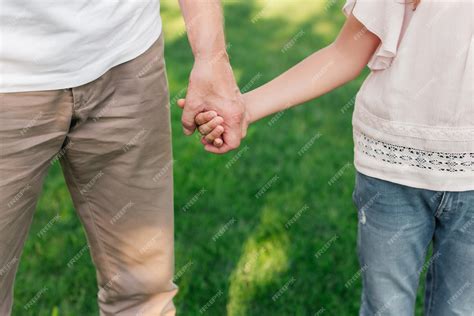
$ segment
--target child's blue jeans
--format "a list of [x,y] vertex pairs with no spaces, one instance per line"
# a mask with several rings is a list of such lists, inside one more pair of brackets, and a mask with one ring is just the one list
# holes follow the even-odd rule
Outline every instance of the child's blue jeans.
[[[358,230],[358,253],[363,279],[362,305],[360,311],[360,316],[389,315],[398,316],[413,315],[417,289],[420,275],[423,271],[427,270],[425,297],[425,316],[474,316],[474,191],[454,192],[439,192],[414,188],[382,180],[357,173],[353,198],[358,210],[359,225]],[[431,242],[433,246],[432,257],[425,262],[425,257]]]

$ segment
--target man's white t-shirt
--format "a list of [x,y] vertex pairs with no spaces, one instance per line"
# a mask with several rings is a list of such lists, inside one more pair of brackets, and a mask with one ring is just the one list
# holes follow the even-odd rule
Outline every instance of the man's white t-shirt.
[[112,67],[135,58],[144,52],[159,38],[162,29],[159,0],[0,0],[0,92],[13,92],[51,90],[75,87],[95,80]]

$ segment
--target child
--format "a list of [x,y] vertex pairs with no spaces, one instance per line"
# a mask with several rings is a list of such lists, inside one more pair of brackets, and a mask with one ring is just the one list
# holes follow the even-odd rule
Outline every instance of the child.
[[[428,0],[407,4],[402,0],[348,0],[343,9],[348,18],[336,40],[272,81],[244,95],[249,123],[325,94],[357,77],[366,65],[372,70],[357,95],[353,117],[355,153],[356,183],[353,198],[359,214],[358,251],[362,274],[363,289],[360,315],[413,315],[420,272],[425,268],[424,262],[429,243],[433,243],[433,255],[429,263],[426,287],[425,315],[473,315],[474,307],[474,147],[473,60],[474,49],[473,32],[473,0]],[[222,119],[214,119],[218,113],[204,112],[195,117],[200,131],[205,137],[205,149],[218,154],[220,142],[215,142],[223,132]]]

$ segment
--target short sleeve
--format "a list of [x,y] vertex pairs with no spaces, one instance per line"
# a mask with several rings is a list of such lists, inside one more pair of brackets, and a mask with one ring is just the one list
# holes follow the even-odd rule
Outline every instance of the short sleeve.
[[372,70],[381,70],[389,68],[393,60],[397,54],[398,48],[402,33],[405,16],[405,10],[406,6],[403,1],[391,0],[347,0],[343,8],[344,15],[348,16],[352,13],[356,19],[360,21],[368,30],[380,38],[381,43],[374,55],[368,63],[368,67]]

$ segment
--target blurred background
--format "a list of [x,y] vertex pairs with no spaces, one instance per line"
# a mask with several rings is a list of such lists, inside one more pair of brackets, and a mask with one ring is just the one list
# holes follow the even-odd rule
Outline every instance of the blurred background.
[[[296,108],[279,113],[250,127],[249,132],[240,149],[223,156],[215,156],[204,152],[196,137],[184,137],[180,124],[180,110],[174,105],[177,99],[185,96],[187,81],[193,62],[177,0],[161,0],[166,44],[166,57],[172,107],[175,188],[176,268],[175,282],[181,287],[176,300],[178,315],[243,315],[275,316],[282,315],[357,315],[358,311],[361,283],[356,251],[357,214],[351,199],[354,182],[353,149],[351,130],[351,118],[355,95],[367,72],[357,80],[323,97]],[[98,315],[95,272],[86,245],[85,235],[72,205],[59,165],[55,164],[50,170],[23,255],[16,281],[14,315]],[[227,46],[236,77],[243,92],[253,89],[270,80],[310,54],[330,43],[336,36],[345,19],[341,11],[344,0],[224,0]],[[31,309],[23,308],[42,288],[47,288]],[[78,259],[71,268],[66,264],[79,253]],[[421,303],[418,299],[417,315],[421,315]],[[40,231],[47,225],[51,225],[46,233]]]

